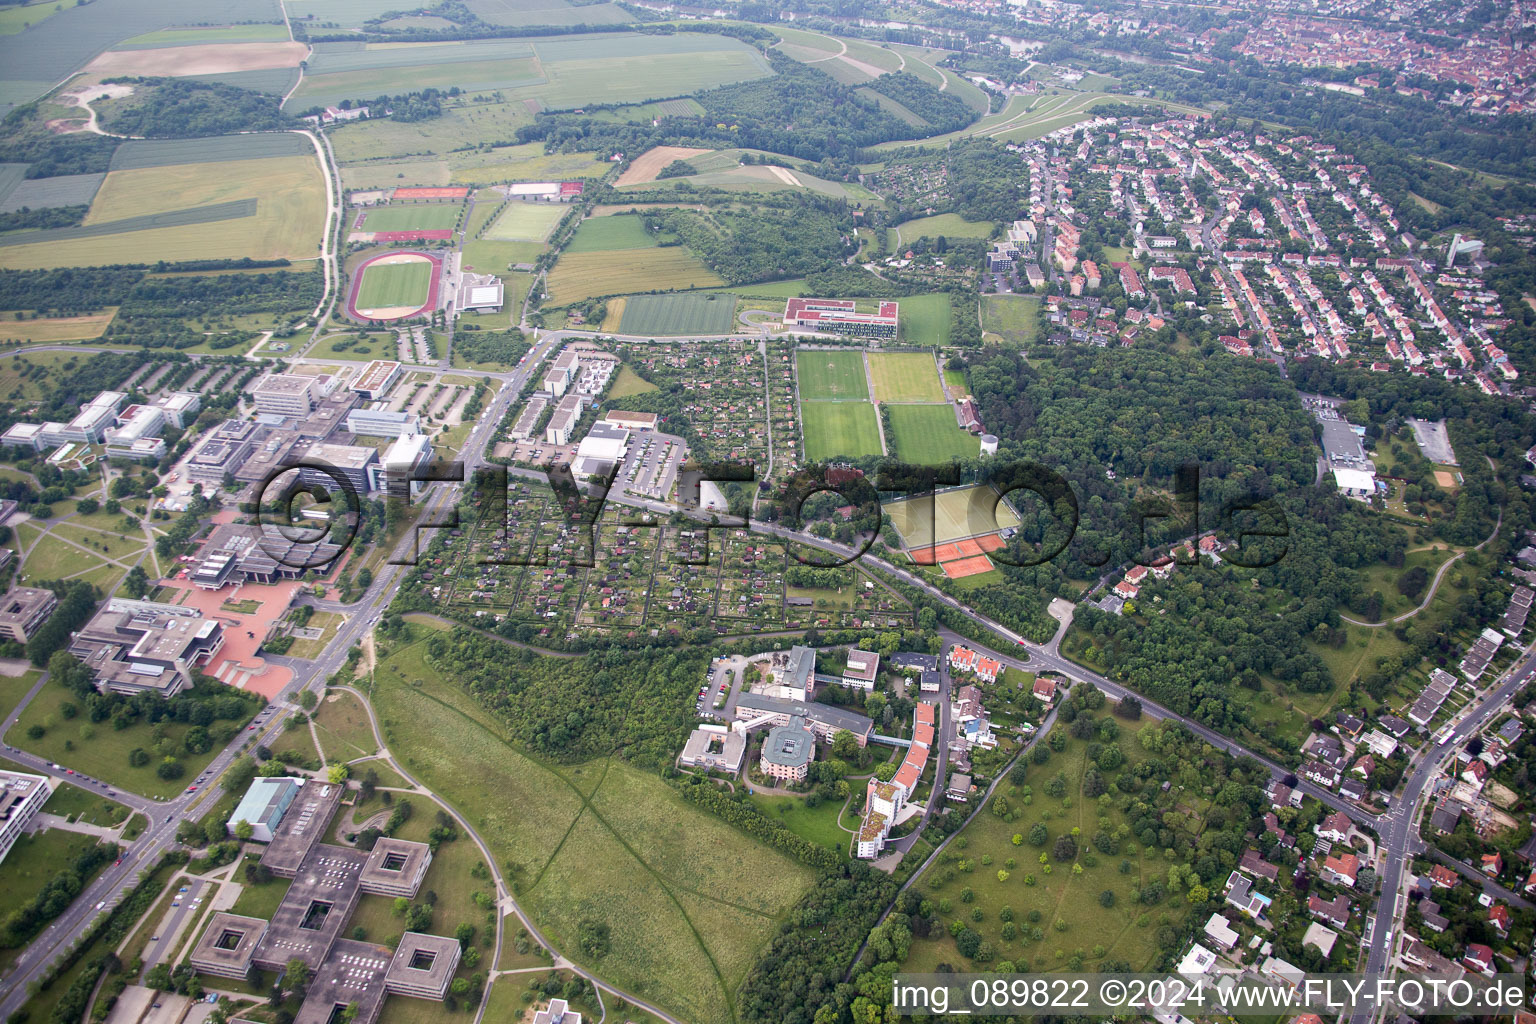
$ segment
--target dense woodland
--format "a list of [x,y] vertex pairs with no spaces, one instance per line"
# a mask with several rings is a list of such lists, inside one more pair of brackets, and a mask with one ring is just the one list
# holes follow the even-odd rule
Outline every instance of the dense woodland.
[[853,232],[853,222],[845,203],[814,195],[787,192],[781,200],[756,204],[751,208],[717,208],[704,215],[688,210],[661,210],[644,214],[648,226],[654,225],[679,238],[730,284],[736,285],[801,276],[837,266],[853,250],[848,241]]
[[324,278],[318,267],[310,272],[275,271],[264,273],[146,277],[128,290],[106,335],[111,341],[152,348],[188,348],[206,343],[215,349],[233,348],[256,337],[251,331],[233,330],[210,337],[204,332],[224,317],[260,313],[308,313],[319,303],[324,291]]
[[88,204],[75,206],[49,207],[34,209],[24,207],[12,212],[0,214],[0,232],[33,229],[46,229],[79,226],[89,208]]
[[461,323],[454,336],[453,347],[455,354],[470,362],[479,363],[502,363],[509,367],[515,366],[531,347],[523,332],[514,328],[507,331],[484,331],[469,328],[476,326]]
[[295,127],[296,121],[280,109],[280,97],[227,85],[180,78],[161,79],[120,79],[135,85],[135,93],[122,99],[100,103],[99,122],[104,129],[115,134],[146,138],[191,138],[254,131],[271,131]]

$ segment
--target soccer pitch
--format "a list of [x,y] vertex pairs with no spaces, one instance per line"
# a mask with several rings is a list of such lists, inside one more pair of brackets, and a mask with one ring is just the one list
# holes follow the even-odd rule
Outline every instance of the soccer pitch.
[[427,302],[434,264],[423,259],[409,262],[372,264],[364,270],[355,305],[359,311],[385,309],[418,308]]
[[868,401],[869,395],[863,353],[859,351],[827,350],[802,350],[797,353],[797,372],[800,398],[807,401]]
[[879,425],[873,406],[866,402],[819,402],[801,402],[806,458],[811,461],[881,455]]

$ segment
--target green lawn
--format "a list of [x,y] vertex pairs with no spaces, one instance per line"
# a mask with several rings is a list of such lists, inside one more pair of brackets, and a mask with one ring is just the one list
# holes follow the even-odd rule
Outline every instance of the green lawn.
[[564,251],[573,253],[648,248],[656,245],[656,239],[646,230],[640,217],[628,215],[589,218],[583,222],[572,237]]
[[113,827],[121,823],[129,814],[128,808],[121,804],[88,792],[76,786],[61,782],[56,787],[44,807],[44,811],[88,824]]
[[1038,327],[1039,299],[1031,296],[999,294],[991,294],[982,296],[982,328],[984,332],[996,335],[1006,343],[1022,347],[1027,346],[1036,338]]
[[878,420],[873,406],[866,402],[808,402],[801,402],[806,460],[814,461],[882,455]]
[[951,405],[892,405],[887,407],[894,439],[895,454],[904,461],[920,465],[931,465],[957,458],[975,458],[980,452],[979,439],[958,427]]
[[372,264],[366,268],[357,294],[356,305],[358,309],[377,309],[397,307],[419,307],[427,301],[434,264],[420,260],[408,263]]
[[[713,1024],[731,1022],[730,1000],[784,913],[809,886],[813,873],[685,801],[656,776],[616,759],[564,765],[545,764],[505,741],[500,721],[434,669],[421,642],[385,657],[374,674],[374,701],[390,746],[405,767],[464,814],[490,846],[523,905],[554,944],[586,962],[576,935],[583,920],[608,925],[610,949],[597,966],[607,980],[688,1019]],[[443,911],[433,930],[453,930],[456,915]],[[583,671],[583,660],[571,661],[571,672]],[[458,887],[465,890],[490,884],[482,881]]]
[[[243,887],[235,903],[228,912],[239,915],[270,919],[290,887],[292,879],[274,878],[263,884],[252,884],[245,881],[243,865],[233,876]],[[244,864],[252,864],[260,861],[258,856],[247,856]]]
[[362,230],[369,232],[383,232],[451,229],[456,226],[463,208],[462,203],[403,203],[398,205],[387,205],[374,208],[367,212]]
[[357,697],[341,691],[323,699],[316,712],[314,724],[327,758],[348,761],[378,753],[367,714]]
[[799,350],[796,357],[799,392],[803,401],[853,401],[866,402],[869,398],[868,383],[863,352],[854,350]]
[[915,346],[941,346],[947,344],[950,338],[952,318],[950,302],[947,294],[938,293],[904,297],[899,300],[898,331],[903,344]]
[[0,720],[6,718],[41,676],[41,670],[29,669],[18,676],[0,675]]
[[945,402],[945,397],[933,355],[928,352],[911,353],[885,352],[871,352],[868,357],[874,385],[874,399],[880,403],[903,402]]
[[614,400],[659,390],[656,386],[638,375],[626,364],[622,364],[619,369],[610,388],[609,397]]
[[852,836],[838,825],[839,811],[842,805],[841,800],[821,801],[816,808],[809,808],[804,796],[773,796],[754,794],[751,800],[771,818],[777,820],[792,831],[815,843],[843,852],[847,852]]
[[[219,721],[207,727],[213,743],[204,754],[188,754],[182,741],[192,726],[184,722],[165,721],[152,725],[140,720],[126,729],[115,729],[111,722],[91,723],[81,710],[73,719],[65,717],[63,706],[80,702],[60,683],[49,681],[24,711],[15,726],[5,734],[4,742],[122,788],[148,796],[170,797],[187,787],[238,730],[243,729],[246,722]],[[179,779],[164,780],[157,775],[157,764],[163,756],[175,756],[186,769]],[[136,747],[150,753],[150,763],[140,767],[130,766],[127,754]],[[27,734],[34,724],[44,729],[43,737],[33,740]]]
[[22,568],[22,579],[34,586],[38,581],[64,579],[100,567],[105,560],[58,537],[50,535],[41,537],[35,547],[28,553]]
[[906,221],[887,229],[888,245],[892,250],[897,251],[921,237],[936,238],[942,236],[948,238],[988,238],[996,226],[992,221],[968,221],[958,214],[948,213]]
[[[1030,802],[1006,782],[994,798],[1008,801],[1008,817],[983,811],[961,832],[967,843],[955,853],[972,866],[968,872],[953,862],[937,861],[915,884],[935,901],[949,900],[951,908],[928,938],[914,941],[903,970],[925,972],[946,961],[960,970],[972,969],[958,951],[948,929],[950,919],[961,920],[994,946],[999,961],[1008,960],[1024,971],[1061,971],[1074,952],[1083,952],[1086,971],[1109,959],[1128,961],[1133,970],[1147,970],[1158,955],[1156,935],[1162,917],[1175,921],[1187,912],[1180,899],[1170,899],[1138,913],[1130,890],[1167,874],[1167,864],[1158,850],[1142,851],[1135,842],[1125,841],[1116,855],[1097,854],[1087,839],[1107,817],[1110,832],[1127,820],[1113,799],[1105,805],[1082,794],[1088,742],[1070,739],[1064,750],[1029,770]],[[1047,875],[1037,859],[1059,836],[1080,828],[1078,864],[1084,869],[1079,875],[1069,863],[1053,863]],[[1126,768],[1147,756],[1133,734],[1152,723],[1145,719],[1138,723],[1120,722],[1119,744],[1127,758]],[[1049,837],[1043,849],[1026,840],[1016,847],[1010,838],[1017,833],[1027,837],[1036,822],[1045,824]],[[1043,792],[1044,784],[1059,772],[1065,776],[1070,805]],[[1011,907],[1020,936],[1011,941],[1002,938],[1001,908]],[[1106,913],[1098,898],[1105,889],[1116,894],[1116,909]],[[975,901],[963,903],[961,890],[971,888]],[[983,921],[972,920],[971,909],[981,909]],[[1031,927],[1044,933],[1040,940],[1031,938]],[[1007,880],[998,880],[998,870],[1008,870]],[[1127,873],[1119,871],[1122,859],[1130,864]]]
[[[20,907],[35,897],[58,872],[69,867],[77,857],[98,842],[94,837],[61,829],[50,829],[20,836],[0,866],[0,893],[4,893],[7,910]],[[8,969],[20,949],[0,950],[0,970]]]

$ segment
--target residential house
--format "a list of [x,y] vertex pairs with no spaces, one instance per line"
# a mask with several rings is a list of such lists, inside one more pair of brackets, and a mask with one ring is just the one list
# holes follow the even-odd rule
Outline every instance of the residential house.
[[1488,945],[1477,943],[1471,943],[1467,945],[1461,963],[1469,969],[1490,977],[1495,974],[1492,949]]
[[1340,929],[1345,928],[1349,921],[1351,906],[1347,898],[1341,894],[1332,900],[1324,900],[1313,894],[1308,901],[1308,910],[1312,917],[1331,924]]
[[1502,936],[1507,936],[1509,930],[1511,918],[1508,907],[1501,903],[1495,903],[1489,910],[1488,915],[1490,923]]
[[1321,876],[1326,881],[1354,888],[1359,870],[1359,857],[1352,853],[1330,855],[1325,861],[1321,870]]
[[1279,869],[1277,865],[1265,861],[1257,851],[1250,848],[1245,852],[1238,865],[1239,870],[1256,878],[1261,878],[1271,882],[1277,881]]
[[1460,883],[1460,877],[1455,871],[1443,865],[1433,865],[1429,876],[1433,886],[1444,888],[1454,888]]
[[1335,812],[1326,818],[1316,832],[1319,837],[1335,843],[1344,842],[1348,837],[1352,829],[1352,825],[1349,818],[1342,812]]
[[1498,852],[1482,855],[1480,867],[1484,874],[1496,878],[1503,870],[1503,864],[1502,857]]

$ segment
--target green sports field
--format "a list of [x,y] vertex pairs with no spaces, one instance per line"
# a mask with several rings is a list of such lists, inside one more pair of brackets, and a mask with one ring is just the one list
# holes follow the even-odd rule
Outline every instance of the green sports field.
[[884,403],[902,403],[911,402],[928,403],[945,402],[945,397],[934,358],[931,353],[871,352],[868,356],[876,401]]
[[895,454],[903,461],[918,465],[931,465],[948,462],[954,459],[976,457],[980,450],[979,439],[958,427],[951,405],[946,404],[888,405],[891,428],[894,435]]
[[734,325],[735,297],[728,293],[637,295],[626,300],[619,331],[625,334],[667,336],[691,334],[717,335],[729,333]]
[[370,210],[366,215],[363,230],[371,232],[381,232],[452,229],[456,226],[463,206],[457,203],[425,203],[419,204],[387,205]]
[[807,401],[868,401],[869,395],[863,353],[859,351],[831,350],[802,350],[797,353],[797,372],[800,397]]
[[978,484],[972,486],[947,490],[933,494],[885,502],[882,507],[909,548],[917,548],[946,543],[1019,525],[1019,518],[991,485]]
[[568,206],[545,203],[512,201],[505,204],[501,213],[481,237],[490,240],[544,242],[569,210]]
[[590,218],[582,222],[564,251],[568,253],[578,253],[645,248],[656,246],[656,240],[645,228],[639,216],[615,215],[606,217]]
[[802,401],[801,406],[806,460],[816,461],[881,455],[879,426],[873,405],[866,402]]
[[433,265],[427,261],[395,264],[374,264],[366,267],[355,305],[359,310],[407,307],[419,307],[427,301]]

